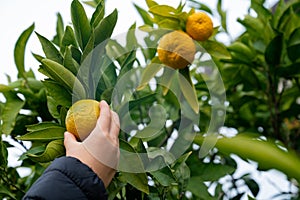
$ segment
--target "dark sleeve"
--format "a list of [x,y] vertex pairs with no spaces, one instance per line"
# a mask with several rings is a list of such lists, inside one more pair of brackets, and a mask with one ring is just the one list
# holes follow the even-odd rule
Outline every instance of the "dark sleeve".
[[86,165],[81,162],[77,159],[72,157],[62,157],[55,159],[52,163],[30,188],[23,198],[23,200],[34,199],[56,200],[71,199],[91,199],[89,200],[98,199],[107,199],[107,194],[105,189],[104,184],[100,178]]

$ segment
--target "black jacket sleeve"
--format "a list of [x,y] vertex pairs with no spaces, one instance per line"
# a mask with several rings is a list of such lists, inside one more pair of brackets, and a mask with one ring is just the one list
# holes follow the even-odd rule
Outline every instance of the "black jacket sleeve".
[[79,199],[87,199],[92,200],[97,199],[107,199],[107,194],[105,189],[104,184],[100,178],[86,165],[81,162],[77,159],[72,157],[61,157],[54,160],[51,164],[30,188],[23,198],[23,200],[35,199],[56,200],[65,200],[70,199],[74,200]]

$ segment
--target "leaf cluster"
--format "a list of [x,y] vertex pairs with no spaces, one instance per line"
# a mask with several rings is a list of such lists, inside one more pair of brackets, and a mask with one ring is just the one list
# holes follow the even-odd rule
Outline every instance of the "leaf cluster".
[[[237,178],[233,176],[237,168],[237,163],[230,155],[234,154],[247,161],[252,160],[256,161],[260,170],[276,169],[282,171],[290,178],[299,181],[300,177],[297,167],[299,163],[299,94],[300,90],[299,77],[299,33],[299,4],[296,0],[288,2],[280,1],[273,10],[265,8],[263,0],[251,0],[251,8],[258,16],[249,15],[237,20],[245,27],[245,31],[227,46],[217,39],[218,34],[228,34],[226,12],[222,8],[222,1],[218,0],[217,11],[221,21],[221,27],[215,27],[215,33],[209,40],[197,43],[197,54],[191,66],[182,70],[171,70],[162,65],[156,55],[156,47],[161,36],[172,30],[184,30],[187,16],[197,10],[203,10],[213,15],[213,10],[203,4],[193,0],[188,1],[192,7],[188,13],[184,10],[186,5],[181,3],[175,8],[168,5],[161,5],[152,0],[146,0],[148,11],[134,3],[134,5],[145,24],[137,28],[134,22],[125,34],[113,37],[113,32],[118,19],[118,10],[105,14],[105,0],[86,1],[86,4],[95,8],[92,16],[88,17],[82,4],[77,0],[71,2],[71,24],[65,25],[61,15],[57,14],[57,23],[56,34],[52,40],[45,37],[40,33],[34,32],[41,44],[44,55],[32,54],[39,63],[38,71],[47,77],[43,80],[36,80],[33,70],[27,70],[23,63],[26,44],[34,31],[34,24],[27,28],[20,36],[16,44],[14,52],[15,63],[18,70],[17,80],[12,82],[8,76],[8,85],[0,84],[0,91],[6,100],[0,103],[0,133],[11,138],[25,151],[20,158],[21,166],[32,170],[29,176],[21,178],[16,168],[7,166],[7,148],[12,146],[6,141],[0,140],[0,197],[11,199],[20,199],[24,193],[39,176],[52,160],[65,154],[63,143],[63,133],[65,129],[65,116],[70,106],[79,99],[87,99],[106,100],[121,118],[120,147],[122,151],[132,153],[132,157],[121,156],[120,168],[109,187],[109,199],[125,199],[129,198],[146,199],[238,199],[245,195],[236,184],[240,181],[251,190],[251,196],[256,197],[260,190],[259,185],[248,173]],[[231,139],[222,135],[220,128],[233,128],[239,133]],[[224,177],[230,180],[229,189],[225,189]],[[140,31],[147,34],[141,38]],[[30,141],[30,147],[23,141]],[[206,152],[203,147],[211,147]]]

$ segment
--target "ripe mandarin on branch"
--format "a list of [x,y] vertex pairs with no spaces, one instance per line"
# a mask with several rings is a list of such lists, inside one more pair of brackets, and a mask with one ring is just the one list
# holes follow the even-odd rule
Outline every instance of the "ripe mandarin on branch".
[[194,59],[194,56],[196,52],[196,48],[194,42],[191,37],[184,32],[182,31],[174,31],[164,35],[160,40],[158,46],[157,51],[159,60],[164,64],[175,69],[182,69],[191,64]]
[[206,13],[202,12],[197,12],[192,14],[187,18],[186,27],[186,32],[194,39],[198,41],[203,41],[207,40],[212,34],[213,32],[213,23],[211,19]]
[[73,134],[79,140],[83,141],[91,132],[95,127],[97,122],[97,120],[100,114],[100,111],[99,102],[95,100],[89,99],[84,99],[76,102],[71,106],[67,113],[65,122],[67,131]]

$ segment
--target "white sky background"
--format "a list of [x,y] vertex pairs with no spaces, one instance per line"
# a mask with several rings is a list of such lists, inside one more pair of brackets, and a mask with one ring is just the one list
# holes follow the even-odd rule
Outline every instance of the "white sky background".
[[[70,23],[70,8],[71,0],[28,0],[24,1],[18,0],[6,0],[0,2],[0,25],[1,29],[0,36],[0,83],[7,83],[5,74],[9,74],[13,80],[15,80],[17,71],[14,62],[13,54],[14,46],[20,34],[34,22],[35,24],[35,31],[49,39],[52,39],[55,34],[56,20],[56,13],[60,12],[63,18],[65,24]],[[115,8],[117,8],[119,12],[119,19],[116,27],[114,31],[114,35],[122,33],[125,31],[136,21],[138,25],[142,23],[141,18],[137,14],[130,0],[122,0],[122,4],[120,0],[107,0],[107,13],[109,13]],[[238,16],[241,17],[246,14],[249,3],[249,1],[244,1],[245,3],[240,4],[241,1],[235,0],[230,0],[230,5],[226,3],[225,9],[231,9],[236,11],[228,13],[232,26],[229,27],[229,31],[233,32],[233,36],[237,36],[242,28],[235,20]],[[32,34],[26,48],[25,63],[26,69],[32,68],[35,72],[38,68],[38,63],[31,54],[31,52],[37,53],[42,52],[41,47],[35,34]],[[177,5],[179,1],[177,0],[160,0],[159,3],[165,3],[169,5]],[[145,3],[142,1],[134,1],[140,6],[144,7]],[[84,6],[91,15],[92,10],[87,6]],[[219,25],[219,21],[214,19],[214,26]],[[215,0],[210,0],[208,4],[214,5]]]
[[[17,72],[14,62],[13,54],[14,46],[21,33],[33,23],[35,23],[35,31],[51,40],[55,34],[56,22],[57,19],[56,14],[58,12],[62,15],[65,25],[70,23],[70,10],[71,0],[10,0],[2,0],[0,3],[0,75],[0,83],[6,84],[7,80],[5,74],[11,76],[12,80],[16,80]],[[240,167],[237,171],[237,177],[248,172],[252,173],[255,178],[262,184],[260,193],[257,199],[269,199],[278,189],[271,185],[268,179],[275,183],[281,183],[277,186],[283,191],[288,191],[289,184],[285,180],[285,176],[278,172],[274,171],[272,173],[260,172],[255,171],[256,165],[249,165],[244,162],[239,162]],[[123,33],[136,21],[138,25],[142,25],[142,21],[136,12],[131,0],[107,0],[106,9],[108,15],[115,7],[119,12],[119,16],[117,24],[113,34],[116,35]],[[236,20],[238,17],[242,18],[246,14],[250,4],[250,0],[223,0],[224,4],[223,8],[227,10],[228,14],[228,21],[230,25],[228,28],[234,39],[243,29]],[[43,55],[41,47],[35,34],[33,33],[30,38],[26,48],[25,62],[26,70],[32,68],[38,78],[44,77],[37,72],[38,67],[38,63],[31,54],[31,52]],[[157,0],[160,4],[177,5],[179,0]],[[213,9],[217,0],[212,0],[207,1],[201,0]],[[145,8],[144,0],[134,1],[137,4]],[[93,10],[85,5],[89,18]],[[214,26],[220,25],[218,19],[214,19]],[[272,5],[273,0],[269,0],[267,5]],[[18,154],[16,151],[10,153]]]

